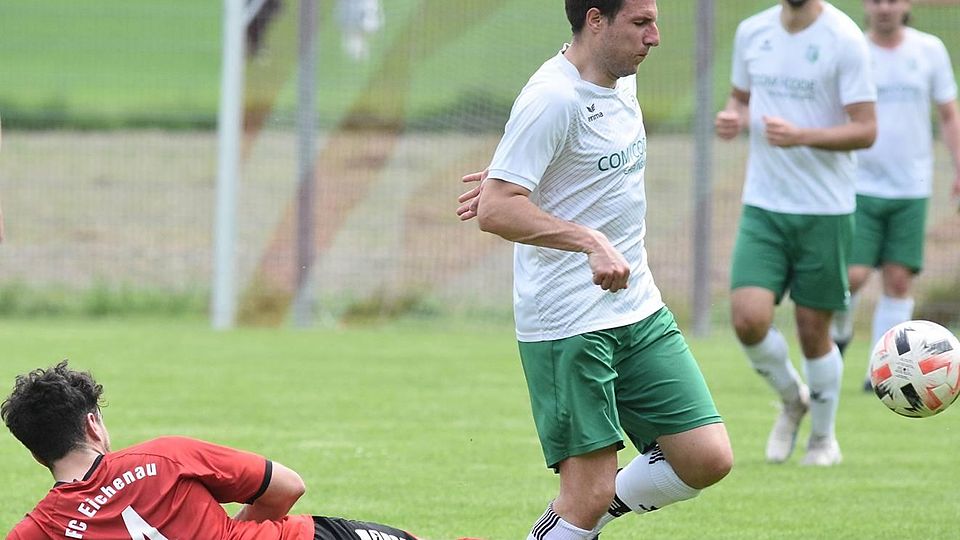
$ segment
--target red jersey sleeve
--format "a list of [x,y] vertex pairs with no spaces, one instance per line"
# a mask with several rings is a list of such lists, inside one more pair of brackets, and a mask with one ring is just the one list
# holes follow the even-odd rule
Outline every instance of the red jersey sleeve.
[[6,536],[6,540],[33,540],[42,539],[47,537],[43,530],[31,519],[28,517],[19,522]]
[[205,486],[218,502],[223,503],[235,502],[242,503],[251,503],[263,494],[270,482],[272,474],[272,462],[256,454],[185,437],[166,437],[153,442],[160,447],[154,449],[163,455],[175,460],[182,466],[181,474],[185,477],[194,478]]

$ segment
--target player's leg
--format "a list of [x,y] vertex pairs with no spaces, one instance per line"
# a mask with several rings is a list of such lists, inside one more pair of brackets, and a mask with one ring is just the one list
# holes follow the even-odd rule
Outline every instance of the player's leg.
[[873,271],[871,267],[863,265],[852,265],[847,268],[850,291],[850,297],[848,309],[834,312],[831,324],[830,333],[832,339],[837,345],[842,356],[845,352],[846,348],[852,340],[854,331],[855,315],[860,296],[859,292],[869,279]]
[[911,296],[910,291],[914,274],[914,270],[898,263],[888,262],[881,267],[883,286],[883,292],[876,305],[873,322],[872,343],[876,343],[888,329],[898,324],[911,320],[913,315],[914,301]]
[[613,354],[617,339],[614,331],[599,331],[554,341],[520,343],[520,352],[531,401],[532,411],[547,465],[556,468],[560,475],[560,493],[532,528],[529,537],[542,540],[591,538],[590,531],[613,500],[617,463],[616,452],[623,445],[613,385],[617,375],[612,366]]
[[806,388],[789,358],[787,342],[779,331],[772,326],[775,305],[780,301],[791,273],[791,266],[788,254],[789,245],[782,230],[790,226],[789,217],[746,206],[743,211],[734,250],[731,276],[732,282],[731,307],[734,330],[752,367],[779,396],[783,404],[767,442],[766,457],[768,461],[778,463],[787,460],[793,450],[800,421],[807,411],[807,399]]
[[858,195],[854,221],[855,225],[854,235],[848,262],[848,276],[850,295],[850,301],[847,309],[835,311],[831,326],[831,337],[838,347],[842,356],[853,336],[855,311],[859,300],[859,291],[868,280],[874,268],[880,265],[880,254],[886,233],[887,223],[886,209],[879,205],[883,201],[873,197]]
[[799,339],[804,356],[804,371],[810,394],[809,408],[811,421],[811,432],[806,456],[802,464],[827,466],[839,463],[842,458],[836,439],[835,430],[835,419],[839,401],[843,367],[842,359],[839,349],[830,338],[829,328],[832,311],[815,309],[796,305],[796,318]]
[[600,521],[594,532],[615,518],[630,512],[642,514],[670,504],[695,497],[701,490],[719,481],[731,470],[733,457],[726,431],[703,377],[669,310],[664,309],[640,322],[625,328],[630,336],[623,341],[624,348],[615,354],[617,404],[622,425],[634,444],[644,451],[616,475],[616,496],[609,510]]
[[927,210],[927,199],[886,200],[886,211],[889,216],[889,233],[885,240],[880,258],[882,263],[881,269],[883,283],[881,296],[878,300],[874,311],[871,343],[875,344],[886,331],[898,324],[912,319],[914,303],[910,290],[914,275],[921,271],[923,264],[925,225]]
[[846,309],[849,297],[847,259],[853,232],[853,215],[836,216],[804,216],[794,256],[796,261],[795,277],[791,285],[791,295],[796,305],[796,320],[799,339],[804,356],[804,369],[810,393],[811,434],[803,464],[827,466],[839,463],[842,459],[835,435],[835,419],[839,400],[843,366],[840,351],[830,337],[830,322],[834,311]]
[[562,539],[593,538],[591,531],[609,507],[615,495],[615,478],[617,474],[617,446],[611,446],[583,455],[573,456],[562,461],[558,467],[560,479],[560,492],[531,530],[530,537],[540,540],[541,538]]
[[314,540],[419,540],[410,533],[392,527],[375,523],[355,521],[336,517],[313,516],[314,524]]

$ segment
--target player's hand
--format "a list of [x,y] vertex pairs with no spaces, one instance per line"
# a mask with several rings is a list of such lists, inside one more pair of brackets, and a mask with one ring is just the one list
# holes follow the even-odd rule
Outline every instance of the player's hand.
[[801,144],[801,130],[787,120],[778,117],[764,116],[763,119],[765,126],[765,135],[768,142],[773,146],[785,148],[800,145]]
[[469,174],[462,177],[462,182],[467,183],[474,182],[478,182],[478,185],[472,189],[462,194],[458,198],[458,202],[462,204],[457,208],[457,214],[461,221],[467,221],[477,216],[478,206],[483,186],[483,181],[488,177],[488,168],[482,171]]
[[715,130],[717,134],[721,139],[728,140],[732,139],[740,133],[741,129],[741,123],[739,114],[737,112],[728,110],[723,110],[717,113],[715,124]]
[[593,275],[593,283],[599,286],[604,290],[614,293],[627,287],[630,273],[630,267],[623,255],[613,247],[602,233],[597,233],[597,246],[595,250],[588,252],[588,259]]

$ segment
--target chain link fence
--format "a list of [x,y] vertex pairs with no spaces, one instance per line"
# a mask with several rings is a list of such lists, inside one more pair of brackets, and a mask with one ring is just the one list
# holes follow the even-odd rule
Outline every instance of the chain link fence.
[[[6,71],[0,97],[4,134],[0,179],[8,235],[0,250],[0,313],[16,313],[37,297],[42,311],[56,311],[77,297],[117,297],[118,303],[181,300],[172,304],[203,309],[211,282],[217,107],[220,71],[221,5],[187,0],[79,3],[63,0],[35,0],[0,4],[0,63]],[[315,229],[316,259],[309,276],[318,314],[331,318],[412,312],[510,317],[512,247],[457,220],[454,212],[462,174],[483,168],[492,154],[514,98],[530,74],[570,37],[560,0],[382,0],[364,14],[331,0],[318,0]],[[248,35],[246,121],[238,209],[238,263],[242,320],[273,325],[287,319],[296,269],[295,213],[297,192],[297,0],[266,0]],[[662,43],[639,69],[640,100],[648,125],[648,248],[654,275],[668,302],[682,316],[688,316],[693,284],[693,115],[696,105],[695,74],[696,0],[660,2]],[[960,216],[947,194],[952,165],[938,140],[936,184],[928,226],[927,267],[917,282],[918,313],[955,323],[960,309]],[[726,317],[728,268],[746,162],[746,140],[714,144],[710,290],[715,320]],[[716,6],[714,109],[721,107],[727,93],[733,31],[740,20],[773,2],[730,0]],[[914,7],[914,25],[943,37],[957,67],[960,57],[960,7]],[[860,1],[835,2],[859,21]],[[875,285],[860,309],[868,310]]]

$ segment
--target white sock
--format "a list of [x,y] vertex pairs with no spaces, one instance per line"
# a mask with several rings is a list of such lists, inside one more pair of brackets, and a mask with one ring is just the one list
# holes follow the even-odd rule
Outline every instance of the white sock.
[[872,344],[875,344],[883,335],[886,331],[900,323],[911,320],[913,314],[914,302],[913,298],[898,298],[881,295],[878,300],[875,307],[873,319],[872,338]]
[[696,497],[701,491],[688,486],[680,479],[665,458],[659,447],[655,448],[645,454],[638,456],[618,472],[616,479],[616,496],[610,508],[602,517],[591,533],[595,535],[608,523],[614,519],[631,511],[640,514],[656,510],[670,504]]
[[839,343],[849,342],[852,338],[855,313],[859,298],[859,293],[855,293],[851,295],[847,310],[843,311],[834,311],[830,331],[832,340]]
[[822,436],[833,437],[835,433],[835,421],[839,398],[843,366],[841,356],[837,347],[833,346],[828,354],[822,357],[814,359],[806,359],[804,365],[805,372],[810,391],[811,436]]
[[544,513],[534,525],[526,540],[589,540],[593,538],[593,533],[588,530],[581,529],[565,521],[554,510],[551,502]]
[[768,383],[778,394],[784,402],[792,402],[798,399],[801,382],[799,375],[790,361],[788,353],[788,345],[782,334],[772,326],[762,341],[754,345],[748,346],[742,346],[752,366]]

